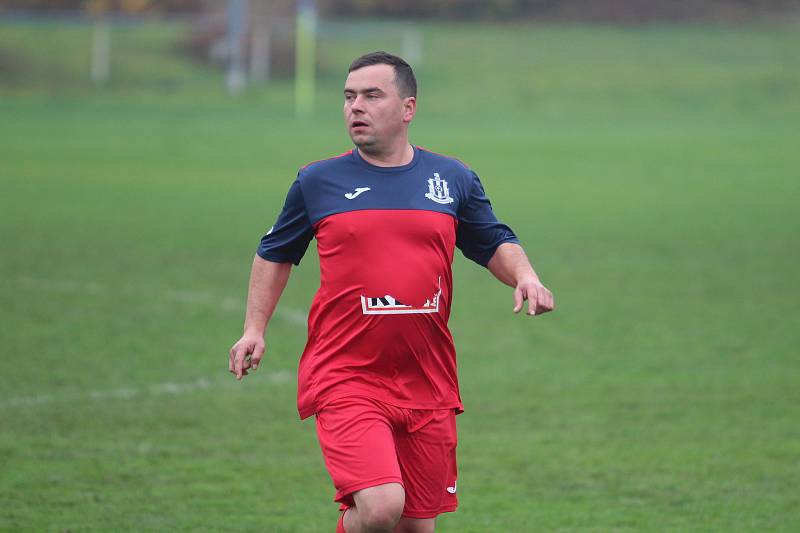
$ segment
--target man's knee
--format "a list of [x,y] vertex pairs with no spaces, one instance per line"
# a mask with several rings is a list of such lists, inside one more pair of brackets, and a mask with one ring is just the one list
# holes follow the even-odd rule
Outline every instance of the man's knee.
[[395,506],[388,504],[382,504],[364,509],[360,509],[359,514],[362,524],[368,531],[392,531],[399,520],[402,512],[402,507],[398,510]]
[[353,494],[360,524],[368,531],[391,531],[397,524],[401,517],[405,502],[405,496],[402,486],[396,483],[392,483],[366,489]]

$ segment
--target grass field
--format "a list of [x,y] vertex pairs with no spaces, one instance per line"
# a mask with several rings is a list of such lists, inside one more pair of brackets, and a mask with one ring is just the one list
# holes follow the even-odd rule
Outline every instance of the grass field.
[[[608,28],[449,25],[423,27],[426,56],[419,68],[420,110],[412,131],[412,142],[459,157],[480,173],[499,216],[516,229],[557,302],[558,312],[535,320],[511,315],[511,291],[459,255],[455,262],[456,291],[451,326],[457,343],[465,414],[459,417],[459,512],[440,518],[439,532],[798,531],[800,520],[800,312],[798,282],[800,255],[800,35],[797,26]],[[0,26],[0,49],[27,55],[26,79],[3,79],[0,90],[0,530],[42,532],[232,531],[333,532],[337,513],[311,421],[299,422],[295,409],[295,370],[306,337],[303,318],[319,280],[314,249],[296,270],[268,332],[267,364],[239,384],[227,372],[227,350],[241,331],[249,265],[259,237],[272,224],[299,165],[349,148],[339,113],[342,74],[328,74],[319,83],[317,119],[303,123],[293,119],[291,85],[284,81],[234,100],[222,95],[217,75],[164,53],[175,28],[155,31],[149,48],[121,67],[109,89],[86,88],[72,67],[85,59],[85,36],[77,28]],[[323,72],[343,72],[354,54],[397,43],[374,41],[332,43],[324,48]],[[45,55],[44,36],[63,53]],[[46,79],[50,70],[61,72],[55,86]]]

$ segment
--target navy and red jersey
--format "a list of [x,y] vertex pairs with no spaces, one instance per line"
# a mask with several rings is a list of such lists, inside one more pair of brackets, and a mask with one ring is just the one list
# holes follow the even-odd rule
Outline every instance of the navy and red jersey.
[[456,246],[470,259],[485,267],[501,243],[518,241],[511,229],[497,220],[477,174],[459,161],[415,146],[413,160],[404,166],[379,167],[364,161],[356,148],[334,158],[311,163],[300,170],[287,195],[285,205],[274,226],[262,239],[257,253],[266,261],[299,263],[312,239],[316,237],[320,264],[320,285],[309,312],[307,344],[298,366],[298,408],[301,418],[307,418],[335,398],[357,395],[373,398],[398,407],[425,409],[463,409],[458,388],[455,347],[447,325],[452,301],[452,263]]

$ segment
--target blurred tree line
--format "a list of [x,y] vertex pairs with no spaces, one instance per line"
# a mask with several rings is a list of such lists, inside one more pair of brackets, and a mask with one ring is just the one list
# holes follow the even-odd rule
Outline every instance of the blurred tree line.
[[[800,10],[800,0],[316,0],[322,16],[369,16],[373,17],[482,19],[515,20],[520,18],[590,21],[642,22],[662,20],[669,21],[681,21],[719,19],[743,19],[751,16],[785,12],[791,10]],[[107,12],[137,14],[180,13],[197,12],[220,8],[224,1],[200,0],[0,0],[0,14],[4,10],[59,12]],[[279,0],[249,0],[254,3],[282,6],[278,11],[292,11],[293,1]]]
[[409,17],[426,17],[472,19],[478,18],[507,20],[523,18],[528,19],[547,19],[593,21],[643,22],[653,20],[690,20],[723,17],[742,17],[779,12],[800,8],[800,0],[317,0],[325,11],[341,15],[355,15]]
[[4,10],[47,12],[54,13],[71,13],[81,11],[94,12],[135,13],[168,13],[195,12],[204,8],[209,3],[202,0],[0,0],[0,14]]

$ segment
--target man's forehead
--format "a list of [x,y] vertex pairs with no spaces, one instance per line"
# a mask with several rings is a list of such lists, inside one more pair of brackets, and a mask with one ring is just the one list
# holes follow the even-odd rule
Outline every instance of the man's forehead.
[[393,89],[395,76],[394,69],[391,65],[381,64],[363,67],[349,73],[345,83],[345,89],[360,90],[370,87],[377,87],[387,92]]

